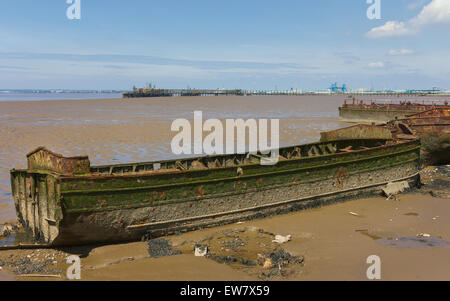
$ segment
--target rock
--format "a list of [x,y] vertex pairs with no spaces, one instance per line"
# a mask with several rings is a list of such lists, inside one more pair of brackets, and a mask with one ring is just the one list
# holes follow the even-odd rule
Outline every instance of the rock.
[[207,254],[208,250],[208,246],[206,245],[196,244],[194,248],[194,255],[197,257],[203,257]]
[[406,181],[403,181],[399,182],[391,182],[386,185],[386,187],[382,188],[383,193],[388,197],[392,195],[394,195],[403,192],[404,190],[409,188],[409,183]]
[[280,235],[276,235],[274,240],[271,241],[274,242],[281,244],[287,242],[291,240],[291,235],[284,236]]

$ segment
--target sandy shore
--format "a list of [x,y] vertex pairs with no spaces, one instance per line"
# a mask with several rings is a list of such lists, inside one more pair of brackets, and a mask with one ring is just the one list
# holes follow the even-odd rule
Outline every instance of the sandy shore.
[[[444,193],[412,193],[401,195],[397,201],[379,197],[350,201],[325,207],[238,224],[192,232],[165,238],[180,255],[150,258],[147,241],[127,244],[55,250],[21,250],[0,252],[0,280],[65,280],[65,256],[72,254],[82,255],[82,280],[256,280],[260,279],[287,280],[366,280],[367,259],[368,255],[378,255],[382,261],[382,280],[450,280],[450,263],[448,259],[450,232],[450,203],[448,197],[449,186],[444,184]],[[319,138],[319,132],[349,125],[339,121],[337,107],[343,103],[343,97],[315,97],[311,99],[307,97],[204,97],[119,100],[111,99],[69,101],[0,102],[0,215],[0,224],[13,219],[15,215],[10,193],[9,168],[24,168],[26,164],[26,153],[41,145],[65,155],[89,155],[92,164],[118,163],[171,158],[170,141],[175,133],[170,131],[170,123],[177,118],[192,119],[194,110],[202,110],[205,118],[280,118],[280,145],[290,145],[314,141]],[[224,263],[208,258],[194,257],[193,250],[194,244],[207,242],[219,248],[215,252],[230,252],[233,256],[255,260],[258,254],[280,247],[293,256],[300,256],[305,260],[300,264],[288,265],[284,274],[268,275],[261,267]],[[229,231],[242,235],[233,239],[243,240],[244,245],[235,249],[220,248],[219,237],[230,235]],[[32,273],[60,274],[61,278],[25,278],[17,274]],[[275,234],[291,235],[291,241],[279,246],[270,241]],[[430,240],[422,242],[416,236],[421,233],[431,234]],[[420,192],[434,189],[431,180]]]

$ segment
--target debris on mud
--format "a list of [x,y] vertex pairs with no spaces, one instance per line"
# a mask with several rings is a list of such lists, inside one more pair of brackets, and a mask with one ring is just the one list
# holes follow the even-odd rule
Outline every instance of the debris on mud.
[[280,235],[276,235],[274,240],[271,241],[274,242],[281,244],[285,243],[291,240],[291,235],[284,236]]
[[421,172],[421,181],[423,185],[421,192],[429,194],[434,197],[445,198],[450,198],[450,165],[444,165],[442,166],[428,166],[424,168]]
[[34,274],[49,275],[59,274],[63,271],[53,268],[55,265],[55,259],[35,260],[29,255],[25,257],[12,258],[8,261],[0,259],[0,266],[5,267],[12,271],[15,275],[23,275]]
[[291,254],[280,246],[291,241],[291,235],[283,236],[264,231],[263,229],[249,226],[250,227],[231,228],[214,232],[208,237],[200,240],[195,240],[175,241],[173,245],[171,239],[152,239],[148,241],[150,257],[154,258],[182,254],[192,254],[197,257],[202,257],[222,264],[226,264],[235,269],[241,270],[252,276],[267,280],[271,279],[276,276],[284,278],[295,273],[302,273],[297,267],[301,267],[304,261],[303,256],[296,256]]
[[194,255],[197,257],[205,257],[203,256],[207,255],[208,249],[208,245],[196,244],[194,248]]
[[182,252],[178,250],[173,250],[171,244],[170,240],[164,239],[152,239],[148,241],[149,248],[148,249],[150,257],[155,258],[156,258],[181,254]]
[[244,227],[246,228],[229,229],[215,233],[210,237],[201,241],[201,245],[208,248],[208,252],[204,257],[215,261],[219,263],[227,264],[236,269],[240,269],[251,275],[257,276],[261,279],[270,279],[275,276],[286,277],[295,273],[295,267],[303,263],[304,259],[302,256],[294,256],[289,253],[279,246],[281,243],[285,243],[291,240],[291,235],[286,236],[276,235],[254,227]]

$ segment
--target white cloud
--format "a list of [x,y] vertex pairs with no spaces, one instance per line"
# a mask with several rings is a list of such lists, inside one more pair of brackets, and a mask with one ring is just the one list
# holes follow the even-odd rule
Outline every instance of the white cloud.
[[368,67],[371,68],[384,68],[385,65],[384,62],[372,62],[368,64]]
[[371,29],[366,35],[367,37],[372,38],[377,38],[392,37],[410,35],[414,34],[415,32],[407,27],[405,23],[403,22],[391,21],[387,21],[384,25],[377,27]]
[[429,4],[425,6],[417,16],[405,22],[395,21],[387,21],[384,25],[373,28],[366,34],[367,37],[372,38],[380,38],[404,36],[416,34],[418,32],[424,27],[431,24],[450,22],[450,0],[433,0]]
[[388,54],[393,56],[404,55],[409,55],[414,53],[415,52],[409,49],[401,49],[397,50],[393,49],[389,51]]
[[450,0],[433,0],[432,2],[424,7],[417,17],[413,18],[411,22],[418,26],[431,24],[435,23],[439,23],[450,22]]

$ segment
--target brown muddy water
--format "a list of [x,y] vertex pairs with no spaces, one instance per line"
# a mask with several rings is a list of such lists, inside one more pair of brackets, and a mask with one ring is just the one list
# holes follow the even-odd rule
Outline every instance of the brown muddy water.
[[[61,280],[65,279],[65,256],[72,254],[82,255],[82,280],[328,280],[366,280],[366,257],[377,254],[382,260],[382,280],[450,280],[450,268],[448,244],[450,237],[450,202],[448,198],[448,186],[444,186],[433,196],[429,193],[399,195],[397,202],[380,197],[359,200],[237,224],[191,232],[166,238],[177,255],[150,258],[148,242],[56,250],[21,250],[0,252],[0,263],[5,264],[0,271],[0,280],[53,280],[54,278],[29,279],[18,276],[18,272],[60,271]],[[26,167],[26,153],[41,145],[64,155],[88,155],[93,165],[155,160],[174,158],[170,149],[170,142],[175,133],[170,130],[171,122],[178,118],[193,119],[193,111],[202,110],[204,119],[211,118],[223,119],[280,118],[280,145],[291,145],[311,142],[319,139],[319,132],[350,125],[339,120],[338,109],[345,99],[340,96],[314,96],[262,97],[185,97],[146,99],[113,99],[13,102],[0,102],[0,224],[13,220],[15,215],[10,192],[9,169]],[[252,264],[262,257],[269,257],[270,253],[290,255],[285,258],[302,258],[301,262],[286,259],[279,271]],[[208,244],[214,257],[195,257],[193,248],[197,244]],[[281,245],[272,243],[275,234],[292,236],[291,241]],[[431,237],[424,244],[419,233],[429,233]],[[49,266],[44,268],[39,262],[49,261]]]

